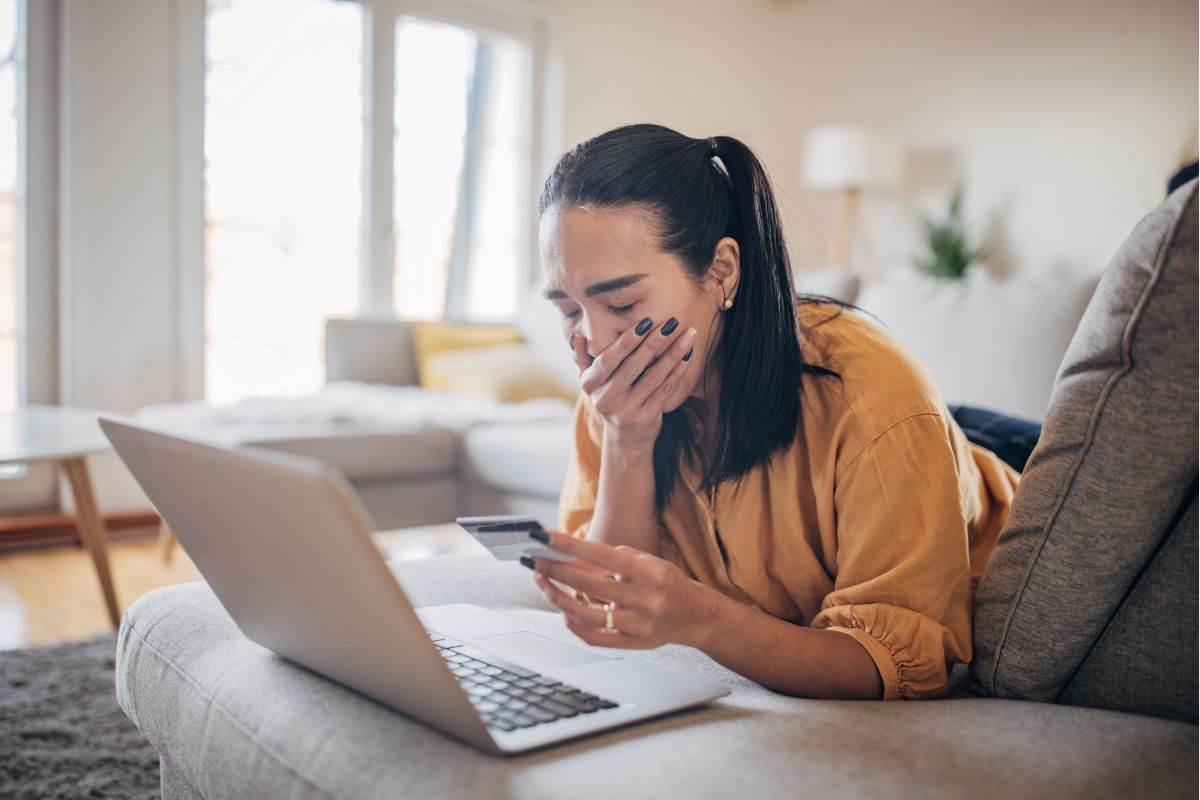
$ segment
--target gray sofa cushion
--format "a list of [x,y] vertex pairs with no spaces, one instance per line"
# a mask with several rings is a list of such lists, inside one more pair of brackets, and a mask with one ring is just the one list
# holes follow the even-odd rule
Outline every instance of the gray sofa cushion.
[[289,437],[275,436],[246,439],[243,444],[314,458],[337,467],[354,483],[377,483],[425,477],[447,477],[455,473],[458,450],[458,437],[452,430],[434,427],[414,427],[404,430],[369,430],[343,431],[336,425],[313,425],[311,435]]
[[[126,612],[118,643],[117,688],[119,703],[164,756],[172,787],[181,797],[230,798],[576,798],[806,796],[829,797],[1195,797],[1196,728],[1181,723],[1082,708],[980,698],[902,703],[813,701],[779,696],[727,671],[690,648],[670,646],[637,655],[660,664],[727,683],[734,693],[712,706],[517,758],[490,757],[277,657],[244,638],[205,585],[193,584],[148,593]],[[483,556],[411,562],[400,566],[401,581],[416,604],[467,602],[496,607],[568,636],[522,568]]]
[[[1193,681],[1187,707],[1173,707],[1172,716],[1195,718],[1196,614],[1171,614],[1183,585],[1139,601],[1156,620],[1141,642],[1138,662],[1123,664],[1109,655],[1103,683],[1084,675],[1066,696],[1064,690],[1082,666],[1193,495],[1197,472],[1197,272],[1196,181],[1179,190],[1138,225],[1105,272],[1061,366],[1040,441],[1025,470],[1005,529],[978,586],[975,614],[975,652],[971,670],[977,687],[994,696],[1046,700],[1060,699],[1100,706],[1128,707],[1132,696],[1108,698],[1107,691],[1122,680]],[[1124,626],[1111,628],[1104,649],[1110,655],[1126,651],[1115,642]],[[1161,714],[1161,704],[1153,703],[1137,709]],[[1148,677],[1138,665],[1151,665]]]
[[410,323],[387,318],[375,319],[366,318],[336,319],[327,320],[324,343],[326,379],[330,383],[343,380],[398,385],[416,385],[418,381]]

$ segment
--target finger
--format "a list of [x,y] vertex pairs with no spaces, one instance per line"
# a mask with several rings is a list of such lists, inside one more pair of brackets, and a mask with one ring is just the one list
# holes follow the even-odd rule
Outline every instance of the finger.
[[608,569],[609,571],[622,574],[623,578],[628,578],[637,572],[636,555],[640,552],[630,548],[618,549],[602,542],[597,542],[571,537],[559,532],[546,530],[542,532],[548,536],[547,545],[556,551]]
[[[650,326],[646,326],[646,321],[650,318],[645,318],[636,325],[627,329],[595,358],[581,376],[581,386],[586,392],[590,393],[609,380],[612,375],[628,355],[634,351],[649,336]],[[638,327],[643,327],[643,331],[639,334]]]
[[656,408],[660,413],[666,399],[674,389],[691,364],[692,360],[684,361],[680,360],[672,369],[668,376],[644,399],[642,407]]
[[578,623],[568,617],[565,621],[565,626],[586,643],[592,646],[631,649],[645,649],[652,646],[641,638],[627,633],[618,629],[611,631]]
[[586,343],[583,337],[576,334],[571,334],[570,339],[570,343],[572,351],[573,359],[581,373],[589,367],[594,359],[586,351]]
[[[557,563],[569,563],[573,568],[578,570],[592,572],[597,574],[608,575],[612,574],[612,571],[604,567],[589,562],[576,559],[570,562],[554,562]],[[529,555],[535,562],[539,560],[549,563],[553,560],[539,557],[536,551]]]
[[666,381],[678,364],[683,363],[683,357],[692,350],[696,334],[695,328],[689,327],[655,363],[651,365],[635,383],[630,391],[629,400],[638,407],[642,406],[648,397]]
[[629,355],[615,371],[609,380],[615,386],[628,387],[637,383],[652,364],[664,354],[687,330],[672,317],[654,333],[647,335],[641,346]]
[[582,624],[597,627],[603,627],[606,621],[606,615],[601,607],[585,603],[577,599],[549,581],[545,576],[535,573],[535,582],[549,601],[563,612],[568,618],[576,620]]
[[[614,647],[643,648],[649,645],[640,642],[638,636],[622,630],[617,626],[611,631],[604,627],[606,616],[603,609],[581,603],[559,589],[543,576],[535,574],[535,581],[550,602],[563,611],[566,626],[587,643],[599,646]],[[592,612],[600,614],[598,620]]]
[[[569,563],[576,568],[604,574],[611,574],[611,570],[596,564],[586,561],[575,560]],[[531,536],[531,544],[536,545],[525,553],[532,559],[538,559],[538,549],[542,546],[549,547],[549,545],[538,541],[535,542]],[[563,535],[567,538],[579,538],[572,536]],[[547,533],[553,533],[553,531],[547,531]]]
[[636,588],[617,580],[606,571],[583,570],[571,564],[544,559],[535,559],[537,572],[571,588],[585,593],[594,599],[599,598],[629,606],[642,607],[641,594]]

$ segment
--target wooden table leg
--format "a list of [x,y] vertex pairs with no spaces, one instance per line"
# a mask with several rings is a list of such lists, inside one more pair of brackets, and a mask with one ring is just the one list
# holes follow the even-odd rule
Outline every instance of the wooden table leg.
[[107,548],[108,538],[106,527],[97,507],[86,461],[83,457],[59,460],[59,465],[70,483],[75,502],[77,525],[81,536],[92,557],[112,625],[118,627],[120,620],[120,610],[116,598],[109,565]]
[[170,564],[173,558],[173,553],[179,542],[165,521],[161,521],[160,526],[157,543],[160,556],[164,564]]

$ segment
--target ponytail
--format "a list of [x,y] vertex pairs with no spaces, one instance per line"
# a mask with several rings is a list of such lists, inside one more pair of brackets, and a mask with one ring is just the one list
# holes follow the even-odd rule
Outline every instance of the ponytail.
[[710,138],[715,156],[723,165],[733,204],[727,234],[739,243],[741,277],[738,284],[736,301],[724,314],[723,332],[718,353],[721,381],[718,416],[727,411],[740,419],[740,424],[718,425],[713,461],[703,480],[706,489],[723,481],[737,478],[792,445],[798,428],[800,384],[804,365],[801,353],[793,274],[777,207],[767,174],[760,161],[742,141],[726,135]]

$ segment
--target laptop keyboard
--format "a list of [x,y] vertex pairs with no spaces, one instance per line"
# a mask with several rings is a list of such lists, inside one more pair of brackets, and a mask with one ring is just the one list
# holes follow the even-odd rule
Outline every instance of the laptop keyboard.
[[504,731],[510,731],[613,708],[618,704],[500,659],[478,648],[432,631],[427,632],[487,726]]

